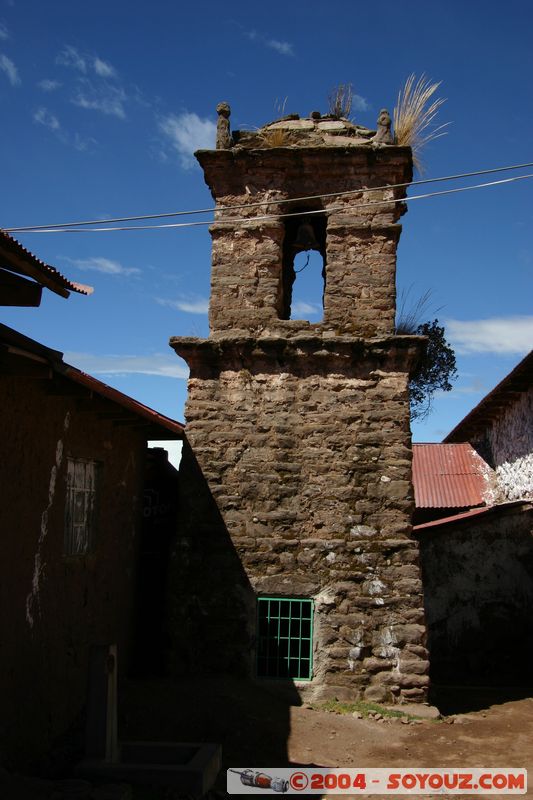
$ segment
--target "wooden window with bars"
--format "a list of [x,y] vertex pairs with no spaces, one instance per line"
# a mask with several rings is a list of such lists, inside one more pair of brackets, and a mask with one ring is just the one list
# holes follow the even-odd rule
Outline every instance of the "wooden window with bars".
[[80,459],[67,458],[67,488],[65,514],[65,526],[64,555],[84,555],[92,549],[95,531],[99,465],[96,461]]

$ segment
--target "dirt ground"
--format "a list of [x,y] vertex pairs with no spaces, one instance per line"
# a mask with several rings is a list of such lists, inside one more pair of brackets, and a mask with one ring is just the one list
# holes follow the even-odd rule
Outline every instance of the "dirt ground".
[[356,719],[351,714],[345,715],[289,704],[296,701],[287,686],[287,699],[283,700],[256,686],[227,681],[189,682],[179,685],[159,683],[130,685],[123,697],[123,718],[121,722],[124,733],[132,738],[148,738],[221,742],[223,749],[223,772],[218,788],[222,792],[225,785],[225,768],[230,767],[271,768],[292,765],[305,765],[349,767],[513,767],[529,769],[531,785],[527,796],[533,797],[533,692],[519,691],[441,690],[434,699],[444,715],[441,719],[405,724],[397,720]]
[[[287,683],[275,694],[261,686],[228,679],[202,679],[177,682],[141,681],[124,684],[119,688],[119,739],[186,742],[216,742],[222,744],[223,762],[218,781],[207,800],[218,800],[226,796],[226,768],[231,767],[261,769],[275,775],[276,767],[299,766],[348,767],[370,768],[375,767],[514,767],[528,769],[531,785],[526,796],[533,797],[533,691],[440,690],[434,694],[433,701],[442,713],[441,718],[402,723],[399,719],[359,719],[350,714],[340,714],[300,704],[292,686]],[[0,771],[0,800],[47,800],[51,797],[72,800],[73,794],[53,791],[49,783],[39,788],[20,777]],[[158,800],[167,796],[164,791],[138,787],[126,796],[141,800]],[[491,799],[510,795],[490,794]],[[76,798],[94,796],[74,793]],[[120,797],[103,792],[102,797]]]

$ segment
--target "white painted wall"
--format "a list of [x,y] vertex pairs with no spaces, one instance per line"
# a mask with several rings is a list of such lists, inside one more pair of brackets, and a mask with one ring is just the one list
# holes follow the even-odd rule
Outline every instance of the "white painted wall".
[[495,464],[499,485],[508,500],[527,499],[533,498],[533,388],[531,388],[510,405],[499,419],[494,422],[488,432],[488,437]]

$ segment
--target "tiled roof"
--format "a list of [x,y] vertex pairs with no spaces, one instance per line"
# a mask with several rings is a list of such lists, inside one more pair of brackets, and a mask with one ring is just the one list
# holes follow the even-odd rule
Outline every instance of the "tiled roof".
[[485,505],[488,488],[488,477],[491,473],[490,467],[467,442],[457,444],[413,444],[413,479],[416,508],[461,508]]
[[27,249],[14,238],[4,231],[0,230],[0,269],[5,269],[27,276],[56,293],[68,298],[70,291],[88,295],[94,291],[92,287],[70,281],[55,268],[45,263]]

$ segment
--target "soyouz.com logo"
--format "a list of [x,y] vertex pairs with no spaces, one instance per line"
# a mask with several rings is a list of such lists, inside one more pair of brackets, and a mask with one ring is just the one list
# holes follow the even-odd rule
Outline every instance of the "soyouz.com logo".
[[227,793],[232,794],[348,794],[352,795],[363,794],[428,795],[437,794],[462,795],[467,794],[484,796],[508,794],[514,795],[527,793],[527,773],[526,769],[502,768],[409,768],[369,769],[357,768],[264,768],[231,768],[227,770]]

